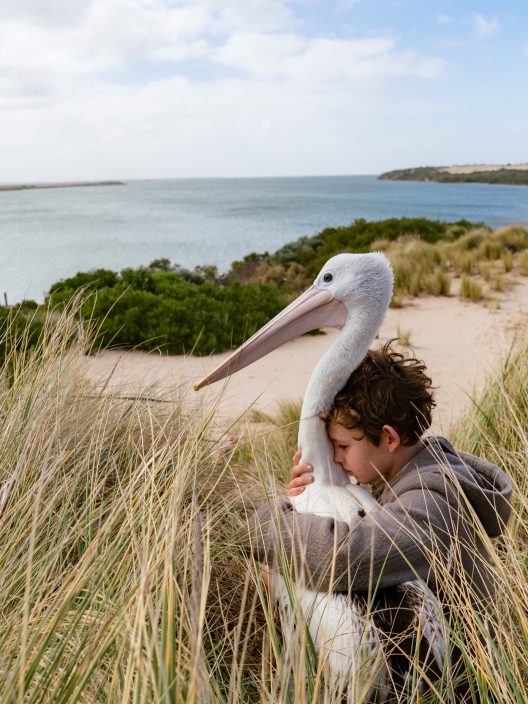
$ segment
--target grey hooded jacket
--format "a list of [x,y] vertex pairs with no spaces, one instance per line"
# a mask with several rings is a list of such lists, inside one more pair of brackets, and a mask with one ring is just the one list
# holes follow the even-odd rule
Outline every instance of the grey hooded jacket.
[[310,514],[297,513],[285,499],[261,507],[250,521],[250,534],[253,553],[258,560],[272,563],[276,556],[276,545],[280,537],[286,556],[302,568],[309,585],[319,590],[330,589],[341,592],[357,592],[389,587],[420,578],[434,590],[440,588],[445,577],[454,578],[460,586],[462,599],[465,589],[473,604],[493,597],[494,584],[489,562],[488,539],[501,535],[510,516],[512,487],[510,478],[497,466],[477,457],[457,451],[444,438],[432,437],[423,441],[424,449],[405,465],[391,481],[385,483],[378,498],[379,507],[352,524]]

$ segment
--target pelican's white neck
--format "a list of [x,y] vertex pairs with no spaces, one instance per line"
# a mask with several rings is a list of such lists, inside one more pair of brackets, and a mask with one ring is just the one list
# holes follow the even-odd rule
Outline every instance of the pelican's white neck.
[[331,347],[318,362],[310,379],[304,398],[299,429],[299,446],[302,450],[302,462],[311,464],[314,468],[315,483],[308,485],[305,493],[319,490],[322,484],[329,484],[341,486],[347,485],[349,481],[342,468],[333,461],[333,449],[327,437],[325,424],[320,418],[320,414],[326,414],[330,409],[337,393],[341,390],[351,374],[364,358],[372,341],[375,337],[383,320],[385,309],[378,311],[372,309],[367,311],[358,311],[348,315],[344,326]]
[[371,311],[359,311],[349,315],[345,324],[331,347],[318,362],[310,378],[304,398],[301,418],[306,418],[328,412],[332,405],[336,394],[341,390],[351,374],[364,358],[383,321],[384,311],[377,315],[373,315]]

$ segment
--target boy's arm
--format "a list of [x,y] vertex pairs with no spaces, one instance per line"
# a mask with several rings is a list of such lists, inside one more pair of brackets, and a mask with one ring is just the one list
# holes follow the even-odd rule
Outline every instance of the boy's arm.
[[250,532],[255,558],[271,563],[276,559],[278,543],[282,543],[286,559],[295,561],[297,569],[303,570],[309,585],[323,591],[330,589],[341,592],[365,591],[374,586],[384,588],[418,578],[429,581],[435,560],[440,559],[445,564],[454,529],[453,508],[442,493],[425,488],[407,491],[402,496],[367,515],[351,530],[347,523],[294,511],[289,503],[282,498],[275,504],[262,506],[250,522]]

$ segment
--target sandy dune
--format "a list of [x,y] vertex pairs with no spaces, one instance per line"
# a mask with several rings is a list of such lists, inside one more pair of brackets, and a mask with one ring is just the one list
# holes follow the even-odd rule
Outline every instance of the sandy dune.
[[[460,302],[456,297],[444,298],[423,297],[410,307],[390,310],[380,332],[380,342],[410,332],[410,342],[416,355],[425,361],[436,386],[437,407],[434,418],[434,431],[447,433],[450,425],[471,402],[471,398],[482,385],[486,375],[496,369],[515,341],[526,331],[528,318],[528,281],[520,280],[516,286],[500,296],[500,308],[496,311],[482,304]],[[333,330],[322,336],[305,336],[286,345],[233,377],[227,385],[218,384],[197,393],[192,391],[192,384],[226,357],[226,353],[207,358],[169,357],[137,352],[106,351],[86,360],[86,370],[98,385],[119,394],[130,394],[149,386],[148,395],[168,399],[183,391],[190,403],[205,398],[219,400],[220,417],[225,424],[241,415],[250,408],[272,411],[279,400],[301,398],[310,374],[317,360],[332,343],[337,333]]]

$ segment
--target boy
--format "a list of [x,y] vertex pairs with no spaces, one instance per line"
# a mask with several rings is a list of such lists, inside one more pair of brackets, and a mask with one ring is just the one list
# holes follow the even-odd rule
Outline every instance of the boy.
[[[425,364],[414,358],[405,358],[387,343],[382,349],[370,351],[337,396],[327,417],[323,418],[334,450],[334,459],[353,480],[370,485],[379,505],[351,528],[347,523],[293,511],[287,499],[278,499],[280,533],[286,554],[301,565],[309,585],[320,591],[363,592],[387,589],[419,578],[442,598],[442,587],[449,583],[459,588],[461,601],[484,614],[490,609],[494,586],[486,538],[501,535],[510,515],[511,481],[502,470],[487,461],[455,450],[445,439],[437,437],[423,438],[423,433],[430,426],[433,401],[430,378],[425,374]],[[266,504],[258,510],[252,522],[253,551],[258,560],[270,563],[274,560],[277,523],[270,520],[272,508]],[[302,447],[295,455],[288,495],[298,495],[313,479],[309,465],[300,464]]]

